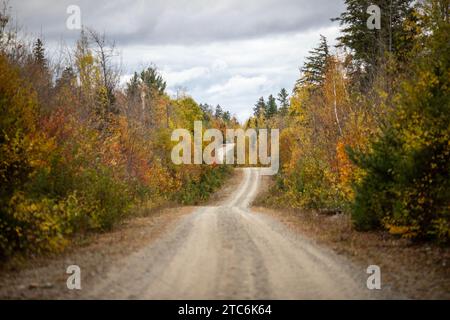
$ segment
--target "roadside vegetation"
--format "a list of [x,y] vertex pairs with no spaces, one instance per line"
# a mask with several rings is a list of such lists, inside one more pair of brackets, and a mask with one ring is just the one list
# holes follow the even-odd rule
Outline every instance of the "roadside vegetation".
[[[277,97],[278,103],[272,95],[266,100],[262,97],[256,104],[253,116],[246,125],[253,128],[269,127],[281,129],[281,170],[271,191],[263,201],[264,205],[309,209],[325,212],[351,214],[353,226],[358,230],[384,230],[408,239],[433,241],[447,244],[450,239],[450,40],[449,0],[412,1],[408,0],[380,1],[347,0],[345,12],[335,19],[342,26],[337,48],[330,48],[327,39],[321,35],[318,46],[311,51],[301,70],[301,75],[289,99],[284,88]],[[372,3],[381,7],[381,30],[367,28],[367,7]]]
[[58,61],[49,59],[43,40],[20,36],[6,6],[0,16],[0,259],[6,259],[18,253],[34,255],[45,252],[57,252],[63,250],[75,236],[91,232],[108,230],[122,220],[146,209],[152,209],[171,202],[193,204],[206,200],[222,183],[232,169],[222,166],[174,166],[170,159],[171,149],[175,142],[170,141],[173,128],[192,128],[195,120],[203,121],[205,128],[221,128],[238,125],[236,120],[219,106],[215,110],[209,105],[200,105],[185,93],[179,92],[176,98],[170,97],[166,91],[166,83],[154,65],[136,72],[125,85],[121,86],[116,47],[104,35],[88,29],[83,30],[75,47],[61,50]]
[[[265,205],[348,213],[356,230],[385,230],[405,238],[448,244],[450,237],[450,31],[449,0],[379,0],[370,2],[363,0],[346,0],[347,10],[334,20],[342,27],[337,48],[331,48],[323,35],[301,68],[301,74],[291,93],[286,89],[257,101],[253,116],[246,123],[246,128],[277,128],[281,129],[280,154],[281,168],[271,192],[263,201]],[[203,121],[203,128],[239,128],[237,120],[220,106],[200,104],[180,90],[174,98],[167,93],[165,81],[154,65],[139,70],[124,84],[121,78],[117,48],[103,34],[84,28],[75,47],[62,49],[50,59],[43,40],[26,38],[18,31],[5,6],[0,16],[0,259],[6,259],[18,253],[31,254],[62,251],[76,235],[108,230],[125,218],[168,203],[195,204],[205,201],[223,182],[232,169],[224,166],[173,165],[170,156],[172,147],[171,132],[178,127],[193,130],[194,121]],[[367,8],[372,2],[382,8],[381,30],[367,28]]]

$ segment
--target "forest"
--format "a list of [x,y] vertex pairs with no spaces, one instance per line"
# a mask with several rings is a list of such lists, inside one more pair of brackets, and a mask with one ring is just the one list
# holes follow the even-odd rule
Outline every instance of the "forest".
[[[271,195],[264,200],[267,206],[298,208],[351,215],[354,227],[361,231],[382,229],[401,237],[444,244],[450,240],[450,29],[448,0],[427,0],[418,2],[409,0],[345,0],[347,10],[333,20],[342,27],[337,47],[331,47],[325,36],[320,38],[301,68],[299,78],[292,88],[256,101],[253,115],[242,128],[280,128],[280,172],[275,178]],[[76,235],[109,230],[125,218],[142,214],[170,203],[197,204],[207,199],[230,176],[231,168],[223,165],[174,165],[170,159],[173,143],[169,137],[175,128],[194,130],[194,121],[203,121],[203,128],[241,128],[235,117],[221,107],[197,102],[186,93],[180,92],[174,97],[167,93],[166,82],[153,64],[136,72],[125,85],[120,85],[120,71],[116,62],[117,48],[104,34],[88,28],[82,30],[75,47],[60,53],[61,57],[57,62],[50,60],[43,39],[21,38],[6,6],[0,16],[0,256],[3,260],[17,253],[33,254],[62,251]],[[381,29],[368,30],[366,9],[373,2],[382,9]]]
[[[427,0],[418,2],[407,0],[380,1],[346,0],[347,10],[333,20],[342,27],[336,48],[332,48],[325,37],[321,36],[316,47],[312,50],[301,68],[301,73],[290,98],[287,89],[282,89],[277,96],[261,97],[255,105],[253,117],[246,123],[247,127],[257,128],[268,127],[281,129],[280,151],[282,168],[268,197],[264,201],[264,205],[316,210],[320,212],[350,214],[355,228],[360,231],[387,230],[392,234],[414,240],[448,243],[450,236],[450,113],[449,81],[450,77],[450,42],[449,1]],[[369,30],[366,23],[367,19],[366,9],[372,2],[379,6],[382,12],[380,29]]]
[[140,215],[170,203],[195,204],[205,200],[219,187],[231,171],[227,166],[175,166],[170,159],[172,129],[185,128],[193,131],[194,120],[203,121],[205,127],[222,129],[237,126],[237,120],[219,106],[214,109],[206,104],[199,104],[182,91],[174,99],[167,94],[165,81],[153,65],[138,72],[123,86],[119,85],[120,73],[114,59],[118,53],[114,43],[109,41],[106,36],[88,28],[83,29],[74,49],[60,54],[62,58],[56,63],[49,60],[43,41],[39,38],[31,41],[21,37],[15,28],[6,6],[0,15],[0,186],[0,258],[6,258],[16,253],[34,254],[62,251],[75,236],[97,231],[106,231],[125,218]]

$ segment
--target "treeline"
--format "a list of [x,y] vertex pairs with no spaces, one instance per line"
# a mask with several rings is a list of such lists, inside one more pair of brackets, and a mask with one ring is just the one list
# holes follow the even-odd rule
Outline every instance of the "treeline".
[[273,94],[269,95],[266,102],[265,97],[260,97],[256,103],[253,109],[253,115],[248,121],[246,127],[257,128],[268,126],[271,121],[278,116],[285,116],[288,114],[289,104],[289,93],[284,87],[278,94],[276,99]]
[[120,85],[120,72],[115,62],[117,55],[115,46],[103,35],[88,29],[83,30],[75,48],[64,54],[58,63],[51,63],[46,54],[43,41],[39,38],[30,45],[18,36],[12,25],[8,12],[2,11],[0,19],[0,258],[5,258],[19,251],[34,254],[45,251],[62,250],[76,234],[109,229],[124,217],[154,208],[170,201],[191,204],[204,200],[218,187],[229,172],[226,167],[188,166],[174,166],[170,158],[172,143],[170,139],[173,128],[193,128],[194,120],[204,120],[204,127],[224,128],[229,121],[237,125],[236,120],[224,111],[216,115],[204,105],[199,105],[184,93],[173,99],[166,92],[166,83],[154,66],[135,73],[123,89]]
[[[450,67],[449,0],[428,0],[417,2],[406,0],[382,0],[369,2],[364,0],[346,0],[347,10],[335,19],[342,27],[336,50],[331,49],[325,37],[321,36],[319,45],[311,51],[302,68],[301,76],[295,85],[287,114],[276,113],[274,117],[262,99],[256,106],[255,116],[248,121],[247,126],[267,126],[282,129],[280,145],[282,170],[276,179],[275,190],[266,202],[273,205],[282,203],[291,207],[315,209],[330,212],[350,212],[356,228],[360,230],[384,229],[407,238],[448,242],[450,238]],[[381,8],[381,30],[368,30],[366,23],[369,15],[365,12],[372,2]],[[259,110],[266,110],[264,118]]]

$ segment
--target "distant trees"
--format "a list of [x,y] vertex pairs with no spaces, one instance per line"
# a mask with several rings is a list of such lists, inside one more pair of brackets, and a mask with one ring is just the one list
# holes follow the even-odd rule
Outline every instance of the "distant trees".
[[229,123],[231,121],[232,117],[230,112],[229,111],[225,111],[222,116],[223,121],[227,123]]
[[223,115],[223,110],[221,106],[219,105],[217,105],[215,109],[214,116],[217,118],[221,118]]
[[128,99],[128,113],[141,121],[150,128],[161,126],[168,126],[170,115],[170,105],[164,103],[165,98],[166,83],[155,66],[150,66],[139,73],[135,72],[131,78],[127,83],[125,92]]
[[45,58],[45,50],[44,45],[41,39],[38,38],[34,44],[33,49],[33,57],[36,64],[42,68],[44,68],[47,66],[47,62]]
[[261,116],[265,114],[266,108],[267,108],[266,105],[264,97],[260,97],[256,104],[255,105],[253,110],[253,114],[256,118],[260,118]]
[[166,83],[155,67],[149,67],[141,72],[140,77],[140,78],[142,82],[150,92],[156,93],[161,95],[165,93],[166,87]]
[[[290,106],[289,95],[284,87],[280,91],[276,99],[272,94],[267,97],[267,102],[264,97],[260,97],[256,103],[253,108],[253,115],[247,122],[246,126],[254,128],[263,128],[275,125],[276,122],[281,127],[280,119],[287,114]],[[280,108],[277,104],[277,100],[280,102]]]
[[276,115],[278,111],[278,107],[276,103],[276,100],[273,95],[269,95],[266,107],[265,114],[265,118],[268,119],[269,119]]
[[200,108],[204,115],[204,125],[212,127],[217,127],[225,131],[226,127],[228,126],[235,127],[238,123],[237,119],[229,111],[225,111],[222,106],[218,105],[214,108],[210,105],[206,103],[200,104]]
[[283,87],[277,97],[280,107],[279,110],[280,114],[283,116],[287,115],[289,107],[289,95],[286,89],[284,88]]

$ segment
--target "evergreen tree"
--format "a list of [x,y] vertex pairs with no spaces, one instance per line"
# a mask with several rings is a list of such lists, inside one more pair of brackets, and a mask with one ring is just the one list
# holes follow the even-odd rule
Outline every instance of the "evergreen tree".
[[[410,38],[410,31],[407,30],[405,21],[410,20],[414,20],[414,10],[411,5],[412,0],[345,0],[346,11],[333,20],[338,21],[342,27],[342,36],[338,38],[341,46],[345,46],[352,50],[355,58],[359,63],[364,65],[364,68],[370,72],[379,64],[385,53],[389,51],[395,54],[399,58],[404,57],[407,52],[411,49],[412,42]],[[373,4],[379,6],[381,10],[381,29],[368,30],[367,23],[369,16],[367,12],[368,7]]]
[[75,87],[76,81],[76,75],[72,67],[71,66],[67,66],[63,71],[61,75],[56,81],[56,88],[60,88],[63,86],[71,86]]
[[213,107],[206,103],[204,104],[200,104],[199,106],[203,113],[207,114],[212,116],[213,114]]
[[215,118],[220,119],[222,118],[224,112],[223,111],[222,107],[219,105],[217,105],[215,109],[215,115],[214,113]]
[[327,67],[327,62],[330,56],[328,43],[326,38],[321,34],[319,46],[310,51],[310,56],[307,57],[303,67],[301,69],[302,77],[298,80],[296,85],[296,89],[300,87],[307,87],[313,89],[317,88],[323,84]]
[[231,120],[231,113],[229,111],[225,111],[227,112],[224,112],[222,116],[222,120],[226,123],[229,123]]
[[135,97],[139,95],[140,80],[139,75],[135,72],[132,77],[127,84],[126,91],[128,97]]
[[46,59],[45,58],[45,50],[44,45],[41,39],[38,38],[33,47],[33,57],[35,62],[39,67],[44,68],[46,67],[47,63]]
[[274,95],[270,95],[268,98],[265,115],[266,119],[270,119],[271,118],[277,114],[278,108],[276,103],[276,99],[272,96]]
[[255,105],[253,111],[254,109],[254,115],[257,119],[258,118],[266,113],[266,104],[264,98],[265,97],[261,97]]
[[140,76],[142,81],[150,91],[155,91],[156,93],[161,95],[164,94],[166,87],[166,83],[161,75],[160,75],[155,67],[150,67],[143,71],[142,71]]
[[284,88],[282,88],[279,94],[277,99],[280,105],[280,107],[279,111],[282,116],[287,115],[289,107],[289,95],[286,89]]

